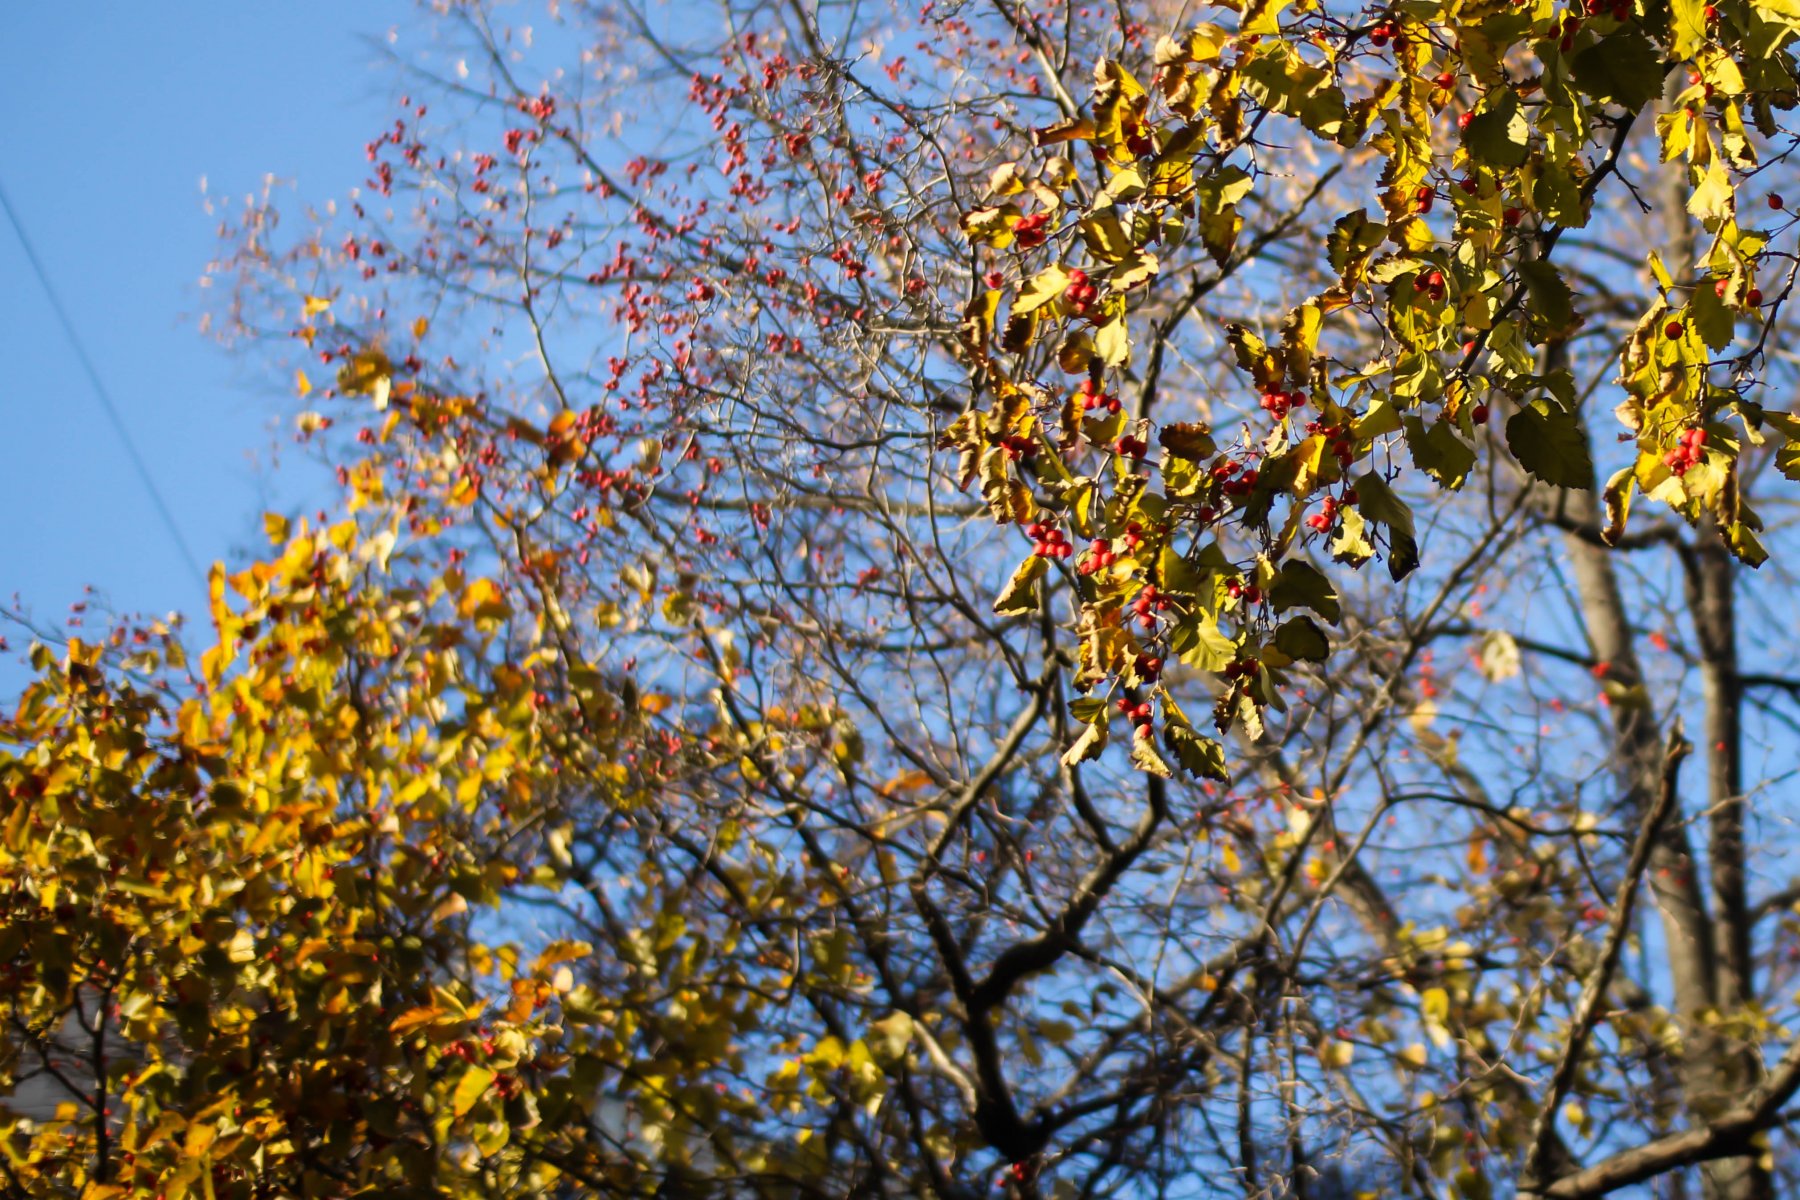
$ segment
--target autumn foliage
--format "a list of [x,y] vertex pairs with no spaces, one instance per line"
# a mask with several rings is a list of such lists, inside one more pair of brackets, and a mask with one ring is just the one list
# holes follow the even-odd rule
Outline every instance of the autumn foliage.
[[138,621],[30,649],[34,678],[0,732],[0,1000],[6,1019],[0,1189],[15,1197],[1189,1196],[1779,1196],[1800,1171],[1786,1123],[1800,1085],[1790,784],[1800,668],[1790,642],[1793,482],[1800,474],[1788,303],[1800,261],[1779,179],[1793,150],[1800,12],[1779,0],[1405,0],[1401,3],[750,5],[687,7],[442,5],[394,44],[396,119],[368,145],[369,184],[337,208],[282,214],[274,191],[224,213],[215,325],[238,354],[296,382],[295,439],[336,471],[327,511],[267,518],[268,554],[213,571],[209,635]]

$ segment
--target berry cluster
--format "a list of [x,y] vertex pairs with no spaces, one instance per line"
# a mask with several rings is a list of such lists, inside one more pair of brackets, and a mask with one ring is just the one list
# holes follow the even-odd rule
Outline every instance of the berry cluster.
[[1154,682],[1159,678],[1163,665],[1163,661],[1160,657],[1150,656],[1139,656],[1136,661],[1136,669],[1139,675],[1147,681]]
[[1261,407],[1272,415],[1277,421],[1284,420],[1291,409],[1305,406],[1307,400],[1302,392],[1285,392],[1277,390],[1272,390],[1262,394],[1259,402]]
[[1430,212],[1436,197],[1436,192],[1434,186],[1427,184],[1420,184],[1415,190],[1413,207],[1415,212],[1422,215]]
[[1413,287],[1415,292],[1426,294],[1432,302],[1439,303],[1444,300],[1446,293],[1445,278],[1441,270],[1431,269],[1414,276]]
[[1042,523],[1033,523],[1026,528],[1027,535],[1033,539],[1033,554],[1038,557],[1058,559],[1066,559],[1074,552],[1062,530]]
[[1148,738],[1153,735],[1154,729],[1152,722],[1152,706],[1147,702],[1134,702],[1127,696],[1121,695],[1116,702],[1117,709],[1135,724],[1135,737]]
[[1247,496],[1254,488],[1259,476],[1256,468],[1244,468],[1243,464],[1233,459],[1227,459],[1211,467],[1211,473],[1215,479],[1223,481],[1221,489],[1227,496]]
[[1260,671],[1260,661],[1256,659],[1243,659],[1227,664],[1222,673],[1227,679],[1252,678]]
[[1065,291],[1065,297],[1072,312],[1078,316],[1086,316],[1099,296],[1099,287],[1090,281],[1086,272],[1078,268],[1069,272],[1069,283]]
[[1090,378],[1084,381],[1077,395],[1083,411],[1092,411],[1104,407],[1108,413],[1119,413],[1121,406],[1119,398],[1102,392],[1097,383]]
[[1013,226],[1013,233],[1020,247],[1025,248],[1035,247],[1043,244],[1047,237],[1047,229],[1050,219],[1049,212],[1037,212],[1016,219]]
[[[1762,306],[1763,294],[1759,288],[1751,287],[1746,292],[1744,297],[1746,305],[1753,308]],[[1716,296],[1721,299],[1726,298],[1730,288],[1730,279],[1720,279],[1715,282],[1714,288]]]
[[1702,428],[1688,428],[1681,436],[1679,445],[1665,453],[1662,460],[1677,477],[1683,476],[1691,468],[1698,465],[1704,457],[1704,447],[1707,436]]
[[1370,33],[1370,42],[1378,48],[1385,46],[1399,37],[1399,30],[1397,24],[1391,19],[1377,24]]
[[1114,444],[1114,450],[1120,457],[1132,459],[1142,459],[1147,454],[1148,448],[1147,443],[1142,439],[1128,435],[1118,437]]
[[1103,538],[1096,538],[1091,543],[1086,554],[1076,567],[1077,574],[1088,575],[1111,566],[1119,556],[1113,551],[1110,540]]
[[1347,466],[1355,456],[1355,444],[1346,436],[1347,432],[1343,426],[1314,421],[1308,423],[1305,427],[1306,434],[1320,436],[1328,440],[1330,451],[1342,466]]
[[1254,584],[1247,584],[1238,579],[1231,579],[1226,586],[1227,594],[1233,599],[1240,599],[1251,605],[1259,604],[1262,599],[1261,588]]
[[1334,498],[1328,495],[1323,499],[1321,511],[1307,518],[1306,524],[1315,531],[1321,533],[1328,533],[1335,524],[1339,502]]
[[1167,611],[1170,602],[1167,598],[1159,594],[1155,586],[1148,583],[1135,598],[1131,607],[1141,627],[1147,630],[1155,629],[1157,619],[1154,613]]
[[999,439],[998,443],[1009,461],[1030,460],[1034,458],[1038,449],[1038,444],[1034,437],[1023,435],[1008,435]]

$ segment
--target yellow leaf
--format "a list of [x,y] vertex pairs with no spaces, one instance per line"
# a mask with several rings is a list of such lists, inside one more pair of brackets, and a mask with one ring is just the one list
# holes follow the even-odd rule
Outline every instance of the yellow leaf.
[[1321,1063],[1328,1068],[1345,1068],[1354,1060],[1355,1046],[1347,1041],[1334,1040],[1320,1046],[1319,1055]]
[[468,912],[468,904],[465,898],[457,893],[452,893],[435,907],[431,915],[431,920],[435,923],[451,919]]
[[308,377],[304,370],[296,370],[296,385],[299,397],[304,398],[310,394],[312,386]]
[[540,972],[557,965],[587,957],[593,953],[592,944],[582,941],[556,940],[547,945],[537,958],[534,971]]
[[877,792],[884,797],[891,797],[903,791],[913,791],[931,786],[933,780],[925,771],[913,769],[898,774],[881,785]]
[[458,1081],[452,1096],[452,1111],[454,1116],[461,1117],[469,1111],[487,1090],[495,1078],[495,1073],[483,1067],[471,1066]]
[[332,303],[329,298],[309,295],[304,298],[303,313],[306,317],[314,316],[329,309]]
[[218,1130],[214,1125],[197,1123],[190,1126],[185,1139],[185,1152],[191,1159],[205,1154],[217,1138]]
[[389,1030],[393,1035],[402,1036],[425,1025],[431,1024],[445,1014],[444,1010],[434,1005],[428,1005],[411,1009],[401,1014],[390,1023]]
[[416,318],[411,327],[413,335],[416,339],[422,339],[425,335],[429,327],[429,320],[425,317],[421,316]]
[[255,938],[248,928],[239,927],[227,947],[227,954],[229,961],[240,964],[252,961],[256,955]]
[[504,618],[510,611],[498,587],[492,580],[481,578],[469,584],[459,602],[458,611],[463,618],[488,619]]

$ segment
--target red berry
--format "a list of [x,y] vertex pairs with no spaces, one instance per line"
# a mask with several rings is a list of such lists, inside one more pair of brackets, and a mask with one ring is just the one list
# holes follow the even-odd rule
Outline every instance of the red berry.
[[1706,5],[1703,10],[1704,19],[1710,24],[1718,22],[1719,17],[1719,11],[1717,7],[1713,5]]
[[1729,279],[1720,279],[1715,282],[1714,288],[1716,297],[1723,299],[1729,290]]
[[1455,86],[1456,80],[1456,76],[1453,72],[1447,71],[1437,76],[1434,82],[1436,87],[1440,89],[1449,89]]
[[1783,197],[1778,193],[1771,193],[1767,199],[1767,203],[1770,208],[1774,210],[1781,210],[1784,205]]
[[1684,329],[1683,324],[1678,320],[1671,320],[1666,325],[1664,329],[1665,336],[1672,339],[1682,336]]
[[1752,307],[1758,307],[1762,304],[1763,298],[1763,294],[1759,288],[1751,288],[1746,294],[1745,300],[1748,305]]
[[1516,206],[1510,206],[1503,210],[1503,223],[1508,227],[1515,227],[1520,224],[1523,216],[1523,210]]
[[1466,111],[1457,116],[1457,125],[1460,130],[1466,130],[1473,121],[1475,114],[1471,111]]
[[1471,418],[1474,424],[1478,426],[1485,425],[1489,419],[1490,411],[1486,404],[1476,404],[1471,413]]

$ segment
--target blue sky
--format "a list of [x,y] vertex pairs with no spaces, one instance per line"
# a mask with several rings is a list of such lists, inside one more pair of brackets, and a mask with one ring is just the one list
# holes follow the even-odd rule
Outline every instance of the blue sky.
[[[393,0],[287,0],[252,3],[185,0],[177,4],[80,3],[11,5],[0,38],[0,179],[183,533],[203,565],[260,540],[260,511],[308,500],[308,472],[290,453],[276,472],[270,450],[286,447],[275,381],[239,364],[199,332],[198,318],[208,301],[196,285],[215,244],[216,220],[202,208],[201,178],[214,197],[239,201],[271,172],[291,183],[290,202],[338,199],[364,180],[363,144],[391,118],[391,81],[371,43],[408,18],[410,5]],[[44,623],[62,626],[68,605],[91,583],[121,611],[204,613],[204,594],[165,529],[50,310],[11,227],[0,221],[0,558],[0,602],[18,593]],[[0,685],[19,680],[17,631],[2,630],[16,651],[0,658]]]

